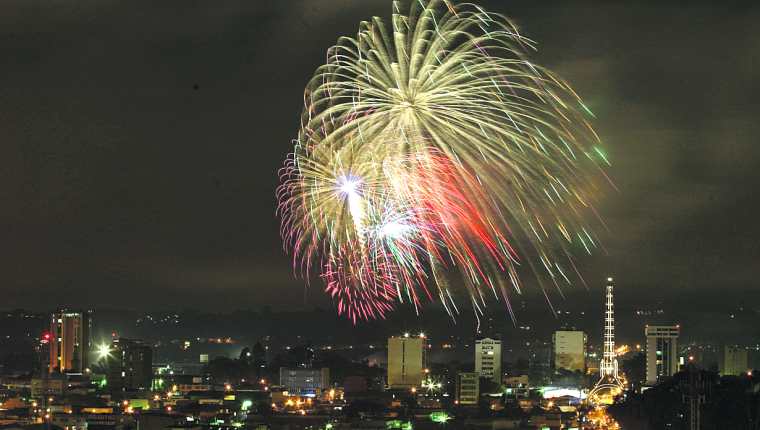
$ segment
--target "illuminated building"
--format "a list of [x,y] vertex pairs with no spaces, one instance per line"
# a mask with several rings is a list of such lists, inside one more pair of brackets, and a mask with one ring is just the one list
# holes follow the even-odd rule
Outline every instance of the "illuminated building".
[[586,334],[581,331],[556,331],[553,336],[553,358],[555,370],[560,369],[585,372],[585,356],[587,340]]
[[748,351],[744,348],[732,345],[725,345],[723,353],[720,357],[720,371],[721,375],[737,375],[746,373],[748,369]]
[[656,384],[660,378],[669,377],[678,372],[677,341],[680,331],[680,325],[645,325],[646,347],[646,380],[647,384]]
[[110,350],[102,355],[102,359],[107,360],[108,375],[107,383],[113,392],[147,390],[151,388],[152,378],[152,350],[151,346],[139,340],[121,338],[113,341]]
[[418,336],[412,336],[406,334],[402,337],[392,337],[388,339],[388,352],[387,383],[390,388],[397,389],[403,389],[421,386],[425,364],[425,338],[423,333]]
[[49,351],[50,359],[49,372],[72,373],[82,373],[89,366],[88,357],[90,346],[91,319],[89,312],[71,311],[62,311],[51,314]]
[[501,340],[499,339],[484,337],[475,340],[475,372],[482,377],[490,379],[500,385],[502,377],[501,370]]
[[477,405],[479,397],[479,379],[481,375],[477,372],[460,372],[457,374],[456,387],[456,399],[459,405],[465,406],[470,405]]
[[281,367],[279,372],[280,378],[280,384],[284,390],[293,395],[309,395],[316,394],[330,387],[330,374],[328,368],[315,369],[299,368],[289,368]]

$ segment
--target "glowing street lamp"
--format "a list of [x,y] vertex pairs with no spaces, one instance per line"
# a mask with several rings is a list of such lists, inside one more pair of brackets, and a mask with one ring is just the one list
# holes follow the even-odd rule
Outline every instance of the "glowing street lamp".
[[108,344],[102,343],[97,347],[97,351],[98,359],[101,360],[110,357],[111,350]]

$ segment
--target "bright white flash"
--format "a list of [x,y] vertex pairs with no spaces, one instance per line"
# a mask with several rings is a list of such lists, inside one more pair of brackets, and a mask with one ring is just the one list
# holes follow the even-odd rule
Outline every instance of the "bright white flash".
[[397,222],[389,222],[382,226],[379,232],[381,237],[386,237],[392,239],[397,239],[401,238],[406,235],[406,233],[413,229],[410,225]]
[[359,235],[363,235],[364,229],[364,211],[362,199],[359,193],[360,180],[354,177],[348,176],[341,176],[338,181],[338,189],[342,195],[346,197],[351,215],[353,219],[356,230]]
[[338,188],[340,192],[344,194],[349,196],[357,194],[359,185],[359,180],[355,178],[349,177],[344,176],[339,179],[338,184]]
[[99,359],[102,359],[110,356],[111,351],[109,346],[107,344],[103,343],[97,347],[97,352]]

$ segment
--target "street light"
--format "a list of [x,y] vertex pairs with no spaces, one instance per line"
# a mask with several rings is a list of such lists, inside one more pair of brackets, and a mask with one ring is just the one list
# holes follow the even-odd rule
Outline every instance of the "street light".
[[110,347],[106,344],[102,342],[97,348],[98,359],[101,360],[106,358],[110,356],[111,351]]

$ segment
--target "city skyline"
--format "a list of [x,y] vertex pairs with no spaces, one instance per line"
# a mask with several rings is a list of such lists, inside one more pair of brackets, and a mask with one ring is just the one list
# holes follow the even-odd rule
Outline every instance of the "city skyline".
[[[389,428],[397,417],[404,417],[407,428],[445,423],[449,428],[465,428],[470,419],[488,423],[507,423],[516,428],[573,428],[609,430],[659,428],[657,423],[742,422],[720,404],[732,401],[753,422],[759,418],[750,405],[757,397],[755,368],[760,358],[760,346],[749,332],[737,343],[724,337],[703,340],[698,332],[681,342],[681,325],[660,326],[648,324],[660,314],[644,312],[643,321],[623,323],[637,329],[639,335],[620,344],[613,335],[621,328],[613,310],[612,279],[608,279],[603,315],[586,315],[605,336],[588,343],[583,331],[549,331],[520,326],[526,336],[520,339],[489,322],[482,333],[457,334],[429,321],[415,320],[424,331],[396,331],[385,321],[381,330],[350,326],[363,335],[343,337],[327,325],[318,310],[292,322],[301,329],[282,328],[282,320],[294,320],[295,313],[228,314],[198,315],[142,313],[137,320],[93,319],[98,314],[71,310],[38,314],[2,312],[0,320],[0,418],[19,424],[50,422],[59,425],[73,422],[112,427],[119,421],[144,427],[144,420],[160,419],[164,423],[196,421],[202,428],[212,430],[220,426],[249,429],[264,420],[273,428],[290,428],[294,424],[329,423],[324,428],[356,428],[355,408],[362,410],[361,422],[373,421],[374,428]],[[320,337],[304,327],[319,320]],[[81,359],[73,359],[61,350],[83,353]],[[605,375],[614,375],[615,385],[602,384]],[[226,333],[228,337],[207,337],[209,332]],[[580,355],[579,360],[565,360],[568,355]],[[580,323],[582,314],[568,319]],[[648,403],[655,399],[662,403],[655,407]],[[399,414],[413,409],[413,417]]]

